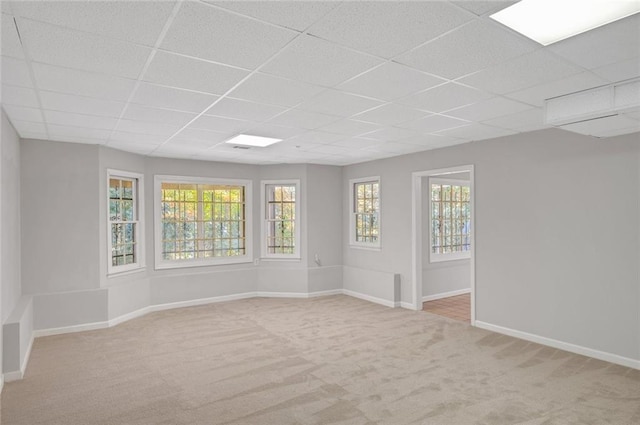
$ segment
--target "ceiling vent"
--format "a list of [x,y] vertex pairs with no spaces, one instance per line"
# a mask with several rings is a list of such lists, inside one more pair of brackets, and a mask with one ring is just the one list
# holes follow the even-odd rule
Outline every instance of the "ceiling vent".
[[237,145],[232,147],[235,149],[248,150],[252,148],[249,146],[241,146]]
[[636,132],[640,131],[640,79],[634,79],[549,99],[545,100],[545,123],[554,126],[577,133],[599,137],[608,137]]

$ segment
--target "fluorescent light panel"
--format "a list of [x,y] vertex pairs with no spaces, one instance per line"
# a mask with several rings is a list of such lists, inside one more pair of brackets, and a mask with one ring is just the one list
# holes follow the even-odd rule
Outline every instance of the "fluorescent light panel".
[[545,46],[590,30],[640,12],[640,0],[521,0],[521,1],[492,15],[491,18],[526,36]]
[[248,146],[261,147],[265,147],[276,143],[282,141],[282,139],[271,138],[267,137],[243,134],[240,134],[230,139],[225,142],[230,144]]

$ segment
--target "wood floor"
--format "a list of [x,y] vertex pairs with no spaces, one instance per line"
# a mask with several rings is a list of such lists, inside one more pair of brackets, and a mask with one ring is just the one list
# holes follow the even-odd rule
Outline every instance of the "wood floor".
[[423,303],[423,311],[425,311],[452,319],[461,321],[466,323],[470,323],[470,293],[456,296],[444,298]]

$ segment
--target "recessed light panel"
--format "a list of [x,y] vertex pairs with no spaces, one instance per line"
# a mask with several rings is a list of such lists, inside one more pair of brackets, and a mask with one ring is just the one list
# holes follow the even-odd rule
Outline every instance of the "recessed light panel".
[[265,147],[279,142],[283,140],[281,139],[271,138],[244,134],[240,134],[228,140],[224,143],[246,146]]
[[590,30],[640,12],[640,0],[523,0],[492,15],[491,18],[532,39],[545,46]]

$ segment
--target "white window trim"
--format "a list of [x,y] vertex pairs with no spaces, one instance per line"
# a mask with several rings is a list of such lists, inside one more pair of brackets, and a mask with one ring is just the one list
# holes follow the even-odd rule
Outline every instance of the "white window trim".
[[[470,188],[470,180],[465,180],[451,179],[435,177],[430,177],[428,181],[428,239],[429,243],[428,247],[429,255],[429,262],[433,263],[462,260],[471,258],[471,250],[462,252],[448,253],[433,253],[432,250],[433,240],[432,242],[433,221],[431,216],[432,212],[432,201],[431,188],[432,184],[444,184],[461,186]],[[471,239],[472,232],[470,235],[470,243],[474,243]]]
[[[349,243],[351,248],[379,251],[381,250],[382,228],[382,193],[380,181],[380,176],[372,176],[370,177],[358,178],[349,180]],[[358,183],[364,183],[367,182],[378,182],[378,194],[379,200],[378,221],[379,233],[377,242],[364,242],[356,241],[355,235],[356,231],[355,225],[356,219],[354,192],[355,185]]]
[[[253,198],[252,189],[252,181],[243,179],[194,177],[188,176],[158,175],[154,175],[154,248],[155,270],[210,266],[232,264],[249,263],[253,262],[253,227],[252,202]],[[162,257],[162,242],[161,191],[161,183],[183,183],[244,186],[245,200],[245,255],[241,256],[227,257],[213,257],[198,259],[176,260],[164,260]]]
[[[266,260],[301,260],[300,250],[301,242],[300,237],[301,233],[300,228],[301,215],[300,210],[301,200],[300,183],[300,179],[291,179],[287,180],[261,180],[261,259]],[[295,185],[296,196],[295,207],[295,250],[293,254],[272,254],[267,252],[267,196],[266,189],[267,185]]]
[[[108,277],[142,271],[145,267],[145,252],[144,199],[144,175],[140,173],[111,169],[107,169],[106,190],[106,208],[107,246],[107,253],[108,257],[107,264],[107,275]],[[110,212],[109,198],[110,182],[110,178],[121,178],[138,180],[134,187],[134,208],[137,221],[135,237],[136,245],[136,263],[120,266],[112,266],[112,242]]]

